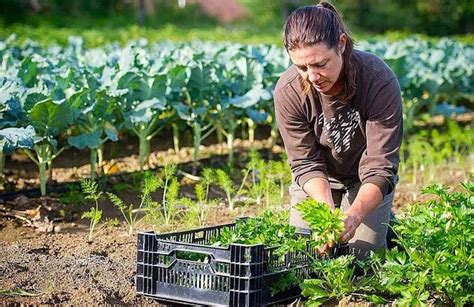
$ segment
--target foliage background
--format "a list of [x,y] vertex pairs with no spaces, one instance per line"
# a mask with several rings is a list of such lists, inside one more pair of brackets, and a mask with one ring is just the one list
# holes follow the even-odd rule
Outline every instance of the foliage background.
[[[89,36],[92,45],[99,45],[109,41],[124,41],[141,35],[156,40],[169,39],[183,41],[195,38],[210,40],[227,40],[245,43],[271,43],[280,44],[281,29],[287,15],[298,6],[313,4],[318,1],[311,0],[258,0],[214,0],[221,1],[236,2],[244,7],[246,13],[245,17],[228,22],[223,22],[205,14],[196,2],[212,0],[79,0],[0,0],[0,38],[5,38],[12,33],[38,40],[55,41],[64,44],[69,35],[82,35]],[[341,12],[356,38],[383,34],[389,32],[391,37],[399,38],[407,33],[417,33],[431,36],[466,35],[463,39],[472,42],[472,34],[474,15],[474,4],[470,0],[334,0],[333,2]],[[179,8],[179,2],[187,2],[184,8]]]

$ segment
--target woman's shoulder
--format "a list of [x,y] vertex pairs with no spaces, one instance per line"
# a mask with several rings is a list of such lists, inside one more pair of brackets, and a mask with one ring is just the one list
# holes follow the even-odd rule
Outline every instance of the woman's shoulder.
[[274,94],[274,102],[276,108],[285,108],[286,111],[292,110],[296,112],[296,110],[301,111],[307,101],[307,93],[305,92],[303,84],[299,74],[294,65],[291,65],[280,77],[275,87]]
[[388,82],[397,77],[396,76],[388,64],[384,62],[381,58],[376,55],[372,53],[356,49],[354,49],[353,53],[353,57],[358,67],[359,77],[363,79],[370,80],[378,79],[378,81],[384,82]]
[[288,87],[290,87],[296,90],[298,90],[301,86],[301,82],[299,78],[299,74],[295,66],[291,65],[280,77],[276,85],[275,91],[276,90],[282,90]]
[[305,95],[302,81],[298,72],[295,66],[291,65],[280,77],[276,84],[274,94],[277,99],[275,100],[280,100],[280,98],[286,98],[282,100],[303,101],[306,94]]

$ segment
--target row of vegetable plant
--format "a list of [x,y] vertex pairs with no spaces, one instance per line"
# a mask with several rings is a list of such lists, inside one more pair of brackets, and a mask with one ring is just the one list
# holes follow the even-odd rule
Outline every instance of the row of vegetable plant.
[[[276,81],[290,63],[285,51],[272,45],[247,45],[223,43],[196,42],[180,44],[167,42],[151,45],[145,40],[132,41],[125,47],[114,44],[99,48],[86,49],[80,37],[71,37],[67,47],[52,46],[45,49],[30,40],[20,46],[13,37],[0,42],[0,143],[1,147],[0,170],[4,168],[5,155],[17,149],[22,150],[39,166],[41,193],[46,194],[47,170],[51,168],[54,159],[67,147],[90,150],[91,179],[101,173],[104,143],[117,140],[125,131],[138,137],[140,168],[147,168],[151,140],[170,126],[172,130],[175,150],[179,150],[179,135],[186,129],[191,129],[194,141],[194,162],[198,163],[200,146],[205,138],[215,132],[219,141],[226,141],[228,148],[228,163],[232,165],[234,158],[234,142],[238,129],[244,129],[252,142],[257,124],[271,126],[271,136],[274,143],[277,136],[277,129],[273,114],[272,94]],[[406,131],[410,133],[414,119],[427,109],[431,114],[442,113],[467,112],[466,106],[452,106],[460,102],[472,102],[474,50],[472,46],[446,39],[433,43],[425,42],[417,38],[409,38],[399,42],[360,42],[359,47],[376,53],[388,62],[400,78],[404,100],[404,115]]]

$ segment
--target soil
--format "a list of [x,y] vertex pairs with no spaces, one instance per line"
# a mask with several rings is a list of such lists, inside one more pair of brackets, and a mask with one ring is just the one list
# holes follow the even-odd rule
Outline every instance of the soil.
[[[88,223],[80,218],[81,213],[88,209],[88,204],[63,205],[57,196],[51,195],[43,198],[29,198],[21,195],[13,200],[0,200],[0,303],[13,304],[57,304],[62,303],[70,305],[123,304],[143,305],[158,304],[153,300],[139,296],[135,293],[136,255],[136,235],[138,231],[153,230],[153,225],[140,223],[132,236],[127,236],[127,227],[119,212],[108,202],[101,203],[106,221],[99,224],[92,243],[87,243]],[[53,172],[54,182],[64,182],[73,181],[88,174],[87,156],[74,150],[56,160]],[[38,186],[37,175],[34,165],[14,156],[7,164],[7,179],[11,190]],[[192,161],[191,148],[184,148],[177,154],[167,149],[169,144],[164,141],[160,144],[156,142],[152,156],[152,167],[161,166],[165,158],[167,162],[181,163],[183,169],[189,168],[187,162]],[[262,209],[254,207],[241,207],[230,213],[222,202],[210,216],[206,224],[213,225],[231,222],[240,216],[254,215]],[[394,208],[397,213],[405,204],[424,200],[429,196],[419,194],[420,186],[402,180],[397,189],[394,202]],[[134,171],[138,169],[137,157],[131,154],[136,148],[131,141],[120,147],[121,156],[114,157],[113,163],[121,170]],[[470,171],[461,167],[439,170],[436,182],[457,186],[459,182],[468,178]],[[225,150],[224,145],[209,145],[203,149],[203,164],[212,165],[225,165],[225,157],[217,154]],[[262,150],[266,156],[275,155],[283,150],[280,146],[275,146],[272,151],[269,147],[269,140],[261,139],[251,146]],[[182,192],[185,196],[192,194],[193,181],[181,176]],[[121,195],[129,203],[137,200],[136,192],[125,191]],[[248,148],[250,144],[245,141],[237,141],[238,151]],[[18,218],[19,212],[24,217],[37,224],[28,223],[23,219]],[[214,196],[223,197],[218,191],[213,191]],[[108,155],[113,157],[113,152],[109,148]],[[288,207],[288,197],[283,206]]]

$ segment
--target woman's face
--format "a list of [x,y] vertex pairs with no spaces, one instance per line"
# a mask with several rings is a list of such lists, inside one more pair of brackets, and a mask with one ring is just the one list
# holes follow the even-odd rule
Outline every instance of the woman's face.
[[302,78],[309,83],[319,92],[326,95],[334,95],[338,94],[339,86],[334,87],[341,73],[343,65],[343,51],[344,53],[346,39],[345,34],[341,34],[339,44],[336,48],[328,49],[327,44],[322,42],[306,47],[299,48],[289,51],[289,56]]

